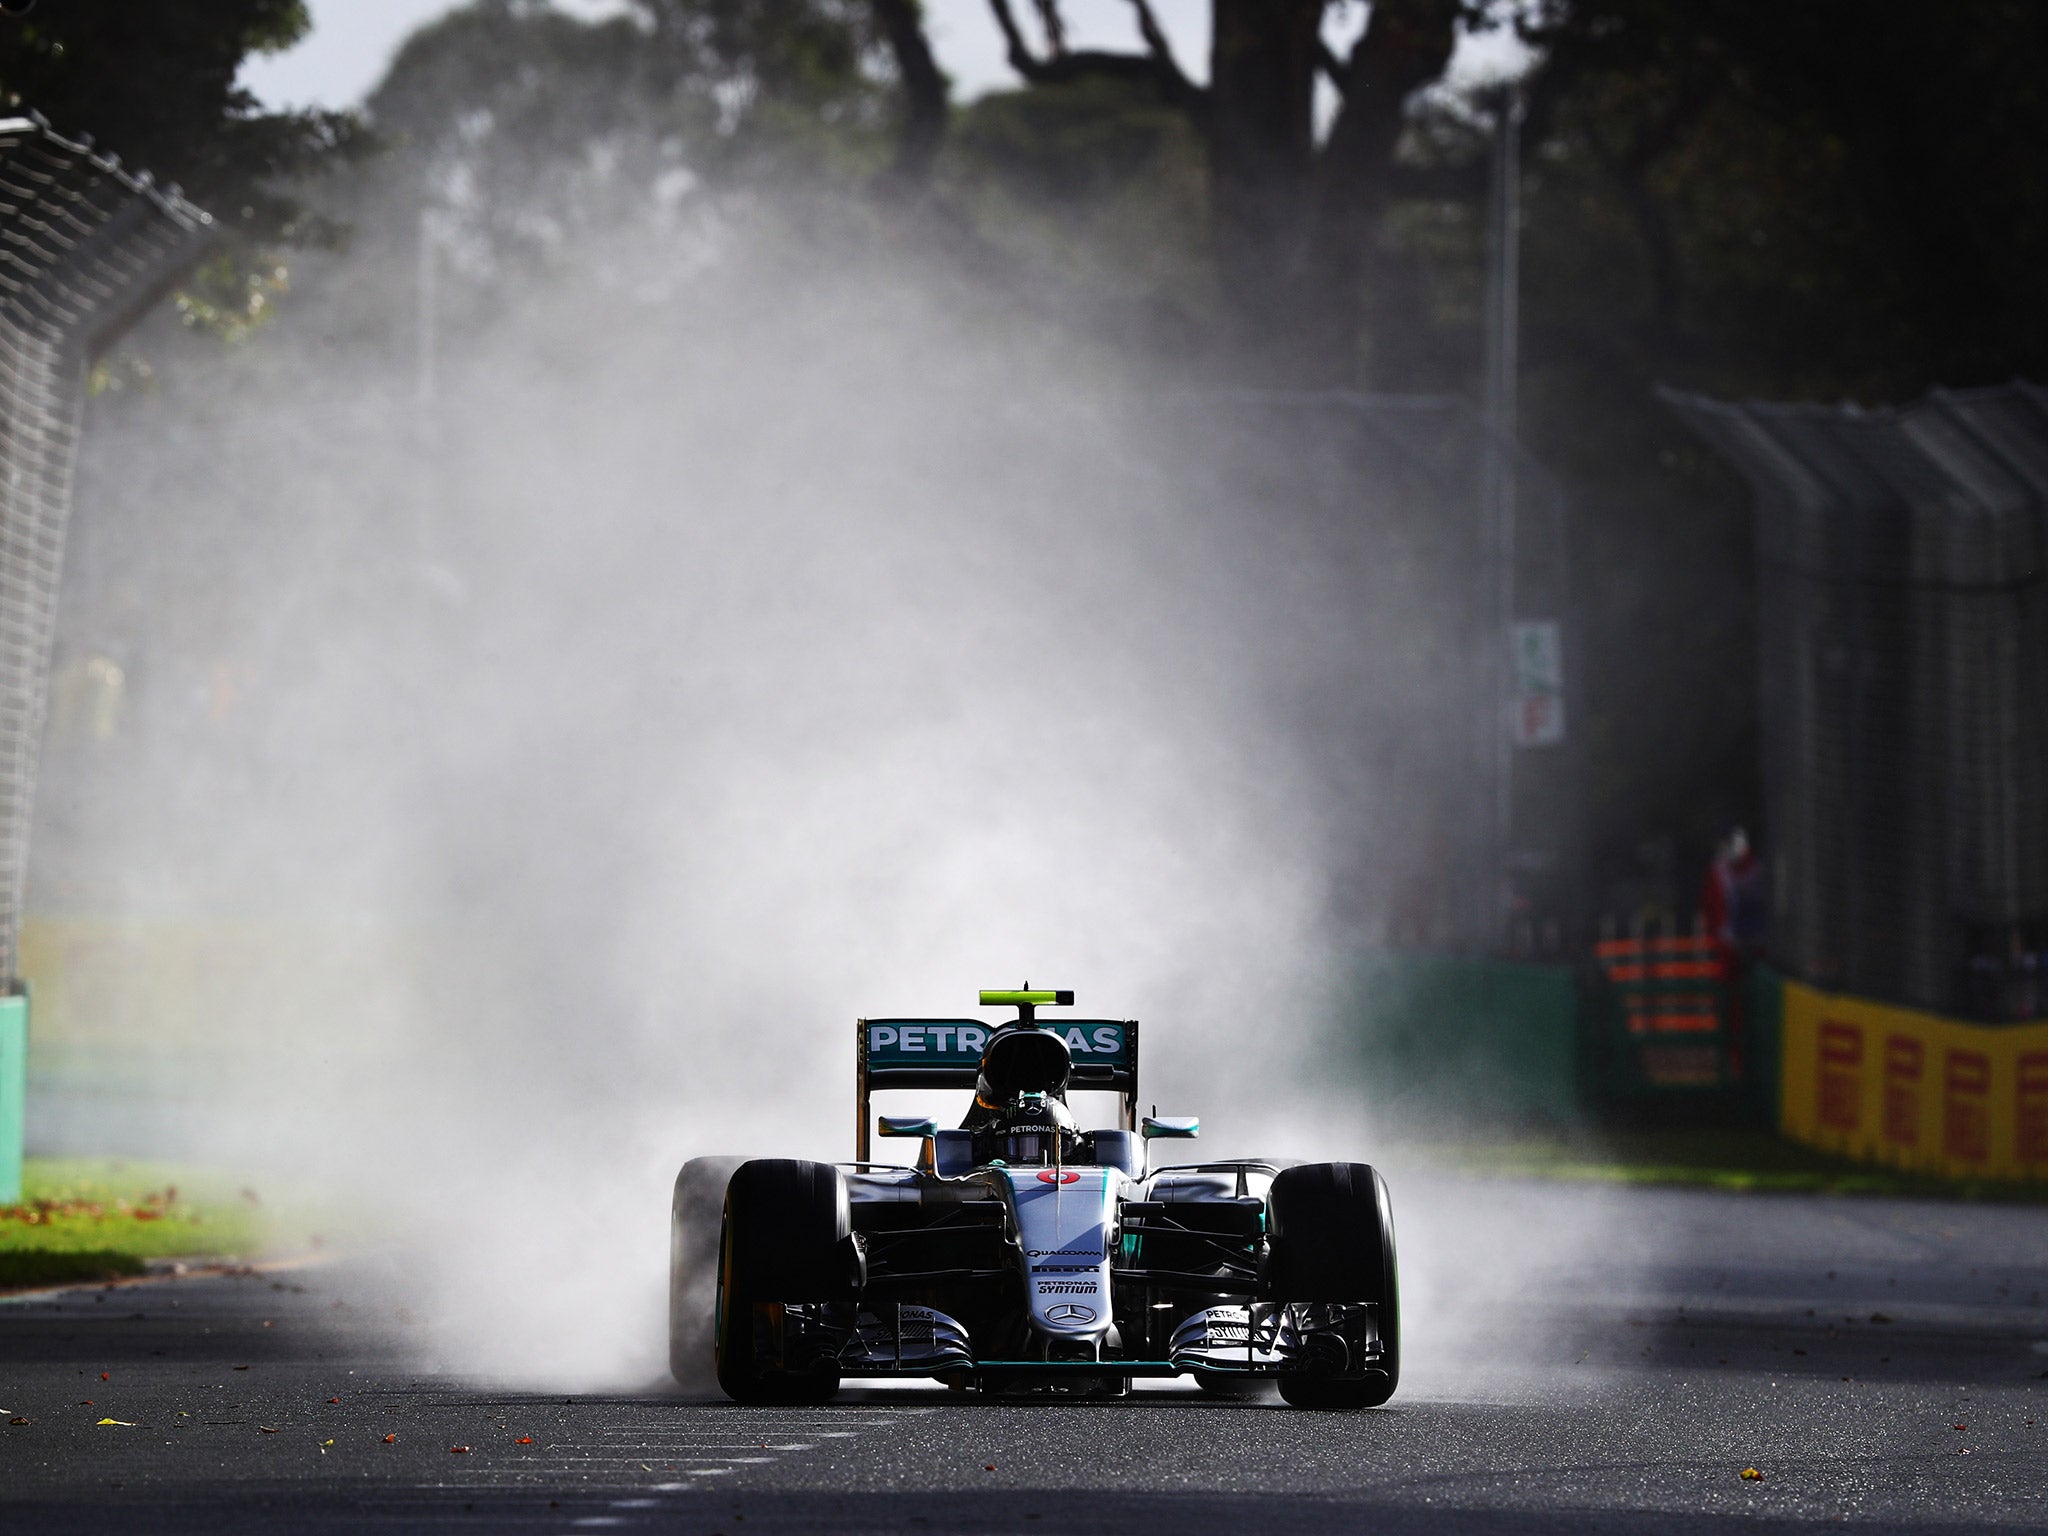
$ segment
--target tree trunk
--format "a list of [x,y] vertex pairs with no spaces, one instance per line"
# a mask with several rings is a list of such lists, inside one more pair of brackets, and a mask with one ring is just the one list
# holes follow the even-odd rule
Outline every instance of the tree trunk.
[[1272,382],[1287,382],[1298,347],[1311,284],[1308,237],[1314,172],[1313,97],[1323,0],[1212,0],[1210,184],[1215,258],[1234,345],[1254,372]]
[[1363,382],[1386,389],[1441,387],[1426,355],[1432,339],[1426,334],[1428,291],[1415,261],[1389,247],[1383,226],[1392,201],[1396,151],[1406,124],[1405,103],[1415,90],[1441,77],[1456,44],[1460,0],[1377,0],[1366,32],[1345,59],[1331,63],[1343,104],[1319,160],[1310,263],[1318,313],[1306,333],[1310,349],[1302,363],[1307,381],[1328,387]]
[[883,179],[885,187],[898,195],[920,196],[928,190],[934,165],[944,136],[948,114],[947,83],[936,63],[924,31],[921,7],[916,0],[872,0],[873,10],[893,56],[904,96],[904,121],[894,159]]

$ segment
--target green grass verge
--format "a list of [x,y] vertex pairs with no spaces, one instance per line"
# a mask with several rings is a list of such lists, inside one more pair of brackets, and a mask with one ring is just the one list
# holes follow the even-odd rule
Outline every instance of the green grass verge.
[[253,1191],[244,1191],[218,1174],[172,1165],[128,1161],[31,1158],[25,1164],[22,1202],[0,1210],[0,1287],[19,1287],[118,1277],[142,1272],[148,1260],[199,1257],[252,1258],[272,1241],[274,1225]]
[[1434,1159],[1466,1171],[1598,1182],[1699,1187],[1755,1192],[1788,1192],[2048,1204],[2048,1183],[1957,1179],[1880,1167],[1828,1155],[1759,1128],[1691,1127],[1665,1130],[1635,1129],[1436,1146],[1428,1149]]

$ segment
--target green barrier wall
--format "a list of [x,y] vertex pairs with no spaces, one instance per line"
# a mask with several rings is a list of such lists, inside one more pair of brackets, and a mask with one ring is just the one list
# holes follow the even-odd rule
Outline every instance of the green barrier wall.
[[1745,1058],[1750,1114],[1755,1121],[1776,1130],[1781,1118],[1783,1067],[1783,1027],[1784,993],[1783,978],[1771,967],[1759,963],[1751,967],[1747,977]]
[[1363,960],[1339,1012],[1373,1099],[1413,1120],[1453,1123],[1577,1122],[1584,1108],[1577,985],[1571,969],[1448,956],[1381,954]]
[[28,1009],[27,995],[0,996],[0,1205],[17,1205],[21,1199],[26,1077]]

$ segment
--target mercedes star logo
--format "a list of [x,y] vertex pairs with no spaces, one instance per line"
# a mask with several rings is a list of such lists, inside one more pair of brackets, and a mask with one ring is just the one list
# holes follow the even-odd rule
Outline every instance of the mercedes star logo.
[[1046,1315],[1049,1321],[1060,1323],[1086,1323],[1094,1321],[1096,1317],[1095,1311],[1089,1307],[1073,1303],[1062,1303],[1049,1309]]

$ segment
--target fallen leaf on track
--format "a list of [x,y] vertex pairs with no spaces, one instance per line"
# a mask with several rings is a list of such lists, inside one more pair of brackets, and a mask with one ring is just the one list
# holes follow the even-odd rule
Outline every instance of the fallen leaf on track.
[[383,1437],[383,1443],[388,1445],[395,1443],[397,1437],[394,1432]]
[[25,1416],[14,1416],[8,1421],[13,1425],[27,1425],[32,1423],[31,1419]]
[[97,1422],[96,1427],[112,1426],[123,1427],[137,1427],[132,1421],[122,1421],[109,1417],[104,1417]]
[[259,1425],[259,1432],[266,1434],[275,1434],[280,1432],[278,1427],[266,1426]]
[[529,1436],[523,1436],[516,1439],[514,1443],[521,1445],[529,1445],[533,1443],[533,1437]]
[[1761,1481],[1764,1475],[1758,1468],[1748,1467],[1741,1471],[1740,1475],[1743,1480],[1750,1481]]
[[450,1446],[450,1454],[466,1454],[471,1453],[471,1447],[464,1445]]
[[331,1404],[337,1405],[342,1401],[337,1395],[336,1397],[330,1397],[327,1401]]

